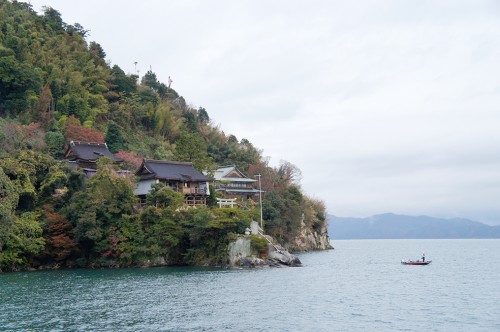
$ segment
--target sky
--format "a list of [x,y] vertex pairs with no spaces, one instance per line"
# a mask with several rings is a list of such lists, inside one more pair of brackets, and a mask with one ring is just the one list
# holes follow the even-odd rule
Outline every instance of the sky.
[[307,195],[325,202],[328,213],[339,216],[364,217],[387,212],[448,218],[466,218],[490,224],[500,224],[500,2],[481,0],[361,0],[355,1],[233,0],[103,1],[31,0],[32,7],[39,12],[44,5],[60,11],[64,21],[69,24],[79,23],[91,32],[88,41],[96,41],[103,47],[111,64],[117,64],[126,72],[142,75],[151,68],[161,82],[167,83],[169,75],[173,81],[172,87],[195,108],[204,107],[215,125],[225,132],[251,141],[276,167],[282,159],[296,165],[302,172],[301,186]]

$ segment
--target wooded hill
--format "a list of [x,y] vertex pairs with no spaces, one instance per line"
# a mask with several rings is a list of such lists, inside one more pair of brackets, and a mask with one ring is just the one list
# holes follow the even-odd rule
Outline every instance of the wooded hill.
[[266,193],[263,205],[266,232],[286,245],[291,245],[300,230],[302,216],[306,227],[319,229],[326,224],[324,204],[303,195],[299,182],[300,170],[289,162],[282,162],[279,167],[270,167],[262,152],[246,139],[226,134],[211,123],[207,109],[190,106],[178,92],[159,81],[155,73],[149,70],[143,77],[125,73],[118,65],[107,62],[104,48],[96,42],[87,40],[88,31],[78,23],[66,24],[57,10],[47,7],[39,16],[28,3],[0,0],[0,153],[0,270],[13,270],[27,267],[50,266],[127,266],[144,264],[152,259],[164,260],[166,264],[223,264],[226,246],[234,234],[241,234],[251,219],[259,219],[256,208],[242,209],[219,209],[212,207],[182,210],[179,194],[159,187],[148,196],[148,201],[155,204],[144,209],[137,209],[137,199],[134,195],[134,177],[120,177],[112,169],[114,165],[102,158],[96,175],[87,180],[81,171],[68,168],[66,163],[59,161],[68,141],[106,142],[111,151],[126,161],[122,167],[134,171],[143,157],[162,160],[190,161],[199,171],[214,170],[217,166],[234,164],[250,177],[262,174],[262,188]]

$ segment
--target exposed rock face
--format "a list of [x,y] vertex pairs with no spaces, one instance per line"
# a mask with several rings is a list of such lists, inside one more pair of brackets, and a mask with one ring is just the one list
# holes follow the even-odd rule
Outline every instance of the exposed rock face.
[[234,242],[230,243],[228,250],[228,257],[229,265],[233,267],[244,267],[248,268],[263,267],[272,267],[295,266],[303,266],[297,256],[291,254],[279,245],[268,244],[268,258],[263,258],[257,257],[252,253],[251,246],[251,239],[248,237],[240,237]]
[[291,249],[295,251],[301,251],[322,250],[333,249],[333,247],[331,246],[327,231],[327,223],[324,223],[320,229],[316,230],[311,227],[307,227],[303,221],[301,227],[300,233],[295,239],[294,243],[291,244]]
[[263,233],[262,227],[261,229],[259,225],[256,221],[252,221],[250,225],[251,233],[258,236],[259,232]]
[[[250,226],[250,230],[253,235],[257,235],[264,238],[269,242],[267,248],[267,257],[257,257],[253,251],[252,253],[251,238],[248,236],[238,238],[235,242],[230,243],[228,250],[228,257],[229,265],[233,267],[272,267],[295,266],[303,266],[298,257],[292,254],[280,245],[275,243],[272,237],[265,235],[257,222],[253,221]],[[325,222],[318,230],[313,227],[308,227],[303,221],[299,235],[290,246],[290,250],[299,251],[322,250],[332,249],[327,232],[327,225]]]
[[294,255],[289,253],[289,252],[279,245],[275,245],[269,244],[268,245],[269,258],[273,259],[278,262],[285,265],[290,266],[302,266],[302,264],[300,260]]
[[238,238],[236,241],[229,244],[228,252],[229,258],[229,264],[232,266],[236,266],[241,264],[240,261],[244,258],[251,257],[252,255],[251,246],[251,242],[249,238]]
[[238,262],[237,266],[250,268],[253,267],[264,267],[268,264],[266,264],[266,260],[260,258],[254,257],[256,256],[252,256],[250,257],[242,257]]

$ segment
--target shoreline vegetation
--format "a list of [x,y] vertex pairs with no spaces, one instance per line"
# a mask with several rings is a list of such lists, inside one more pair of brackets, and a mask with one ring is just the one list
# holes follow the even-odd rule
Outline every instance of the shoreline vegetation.
[[[88,31],[78,23],[66,24],[57,9],[45,8],[42,14],[37,14],[29,3],[0,0],[0,153],[0,272],[49,268],[157,266],[162,265],[229,266],[228,248],[250,228],[252,221],[259,220],[261,207],[265,233],[290,252],[329,249],[325,203],[303,194],[300,184],[301,170],[291,163],[283,160],[276,168],[269,165],[269,159],[247,139],[225,134],[218,126],[213,124],[205,107],[193,107],[171,85],[160,82],[155,73],[150,70],[142,76],[126,73],[117,65],[110,63],[102,46],[98,42],[88,40]],[[204,207],[186,208],[184,193],[163,184],[153,186],[142,202],[134,192],[138,179],[134,174],[144,158],[190,163],[198,171],[211,175],[221,165],[234,165],[250,179],[259,177],[263,196],[262,205],[250,199],[238,199],[238,206],[219,208],[216,200],[218,195],[212,185]],[[106,144],[113,158],[97,156],[89,169],[71,166],[64,154],[70,141]],[[251,254],[260,259],[270,256],[269,249],[258,239],[250,236]],[[242,121],[252,114],[241,114]]]

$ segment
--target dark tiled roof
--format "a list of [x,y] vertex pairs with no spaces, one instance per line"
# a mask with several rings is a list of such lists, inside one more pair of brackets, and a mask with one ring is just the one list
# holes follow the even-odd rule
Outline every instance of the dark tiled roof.
[[163,161],[144,159],[143,164],[136,174],[144,178],[148,178],[152,175],[156,178],[169,180],[190,181],[212,181],[213,179],[202,174],[193,167],[192,163],[188,162]]
[[[123,159],[115,157],[108,149],[106,143],[92,143],[71,141],[69,145],[69,149],[73,152],[73,156],[71,159],[96,160],[101,157],[107,157],[112,159],[116,161],[123,161]],[[68,156],[69,151],[65,154]]]

